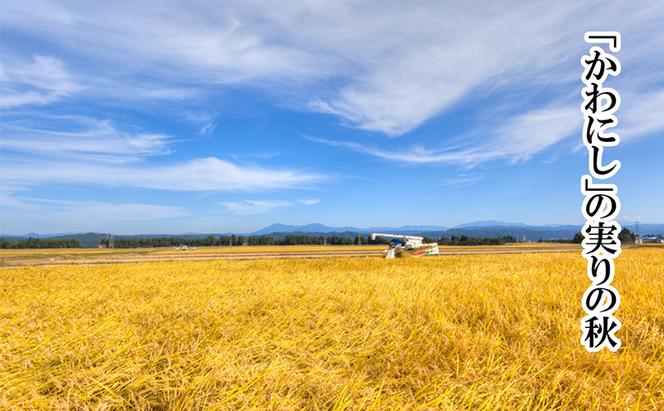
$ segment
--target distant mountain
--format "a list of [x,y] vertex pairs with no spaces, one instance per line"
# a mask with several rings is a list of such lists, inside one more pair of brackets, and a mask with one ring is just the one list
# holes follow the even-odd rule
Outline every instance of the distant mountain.
[[6,238],[12,237],[21,238],[37,238],[44,239],[57,237],[60,238],[66,237],[69,238],[72,236],[80,235],[82,233],[76,233],[72,232],[70,233],[53,233],[47,234],[33,233],[29,233],[21,235],[15,235],[3,236]]
[[249,233],[251,235],[266,235],[276,233],[282,234],[285,233],[340,233],[347,232],[360,233],[383,232],[417,233],[445,231],[446,227],[430,225],[413,225],[397,227],[376,227],[362,228],[350,226],[333,227],[324,225],[319,223],[312,223],[314,224],[297,225],[273,224],[260,230]]
[[443,226],[429,225],[404,225],[406,226],[394,227],[373,227],[367,230],[373,232],[387,231],[388,232],[421,232],[419,233],[428,232],[435,232],[444,231],[449,228]]
[[628,223],[621,223],[622,228],[627,228],[634,233],[638,233],[642,235],[658,235],[656,234],[664,235],[664,224],[657,224],[639,223],[637,227],[637,223]]
[[101,240],[107,236],[106,234],[98,233],[85,233],[81,234],[70,234],[52,237],[49,237],[49,239],[59,239],[74,238],[78,239],[81,246],[86,247],[96,247],[100,244]]
[[572,239],[576,233],[580,231],[581,227],[573,225],[545,226],[511,225],[505,225],[501,226],[482,226],[456,227],[446,231],[445,236],[458,236],[463,235],[484,238],[493,237],[512,236],[521,241],[536,241],[563,240]]
[[317,223],[312,223],[314,224],[299,225],[273,224],[260,230],[249,233],[251,235],[265,235],[275,233],[326,233],[350,231],[355,232],[362,232],[367,231],[354,227],[332,227]]

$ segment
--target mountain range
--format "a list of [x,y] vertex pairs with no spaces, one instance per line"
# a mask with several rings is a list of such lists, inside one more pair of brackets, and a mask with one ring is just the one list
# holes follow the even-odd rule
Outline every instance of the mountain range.
[[447,230],[447,227],[431,225],[412,225],[396,227],[376,227],[362,228],[350,226],[344,226],[336,227],[328,226],[318,223],[313,224],[299,225],[273,224],[260,230],[249,233],[251,235],[265,235],[275,233],[338,233],[345,232],[366,233],[387,231],[390,232],[435,232]]

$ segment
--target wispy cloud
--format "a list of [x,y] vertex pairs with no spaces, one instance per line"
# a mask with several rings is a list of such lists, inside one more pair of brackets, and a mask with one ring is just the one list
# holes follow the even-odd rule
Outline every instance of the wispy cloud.
[[[624,52],[625,65],[640,69],[644,79],[653,65],[646,50],[656,48],[663,38],[657,25],[664,15],[660,1],[641,1],[637,11],[628,2],[594,7],[594,2],[558,2],[555,7],[545,4],[479,2],[475,7],[426,0],[406,8],[399,2],[342,1],[333,3],[228,1],[221,3],[203,0],[193,7],[187,2],[161,2],[158,14],[151,6],[137,2],[123,1],[93,5],[83,1],[61,2],[41,0],[38,7],[25,7],[24,1],[5,0],[0,22],[9,29],[29,30],[33,36],[47,42],[56,39],[61,48],[106,64],[103,77],[114,79],[114,88],[136,96],[147,93],[131,93],[139,82],[131,68],[138,68],[171,85],[215,86],[238,82],[264,88],[274,95],[282,88],[289,102],[338,117],[351,126],[395,136],[409,132],[464,99],[520,84],[561,84],[578,81],[578,61],[568,59],[583,51],[578,36],[586,29],[607,24],[623,32],[623,38],[638,39],[633,52]],[[13,96],[4,103],[10,105],[49,97],[33,91]],[[41,66],[54,68],[58,65],[41,62]],[[211,127],[200,127],[204,134]],[[121,70],[125,77],[114,75]]]
[[[3,136],[0,140],[0,148],[3,154],[3,171],[0,180],[4,185],[15,187],[32,186],[43,184],[79,184],[103,186],[132,187],[177,191],[260,191],[307,187],[327,179],[323,174],[289,168],[262,167],[255,165],[245,165],[213,157],[197,158],[164,163],[163,158],[174,152],[172,145],[174,138],[165,134],[139,131],[132,132],[120,129],[109,120],[100,120],[85,116],[49,115],[34,113],[28,121],[24,119],[26,113],[19,113],[16,120],[10,114],[0,128]],[[162,162],[149,161],[156,156],[161,156]]]
[[472,166],[485,162],[501,160],[515,162],[523,162],[545,149],[573,135],[575,131],[580,130],[581,117],[579,111],[573,106],[554,106],[531,111],[525,114],[515,116],[494,129],[483,126],[474,130],[470,134],[480,135],[479,139],[465,139],[465,145],[441,149],[427,148],[417,145],[402,150],[389,150],[353,142],[332,140],[313,137],[304,137],[311,141],[331,146],[344,148],[386,160],[410,164],[458,164],[466,166]]
[[[644,6],[648,11],[627,15],[620,4],[609,7],[592,7],[592,2],[558,2],[555,8],[540,4],[483,4],[479,7],[456,7],[443,3],[433,4],[425,2],[406,10],[382,7],[377,22],[365,31],[376,37],[373,47],[362,42],[354,43],[354,48],[362,48],[362,55],[367,57],[357,74],[331,93],[310,102],[311,109],[339,116],[352,126],[396,136],[409,132],[463,99],[478,99],[498,89],[509,90],[516,85],[531,84],[568,84],[578,81],[578,66],[570,64],[569,55],[578,55],[583,49],[578,39],[579,33],[610,21],[615,23],[618,15],[624,39],[653,23],[652,15],[664,16],[664,10],[653,3]],[[648,58],[631,53],[624,58],[636,67]],[[654,46],[660,37],[643,37],[639,40]],[[393,35],[394,27],[408,26],[408,31]]]
[[[151,66],[152,72],[175,79],[189,80],[196,79],[200,82],[236,82],[264,77],[291,78],[307,75],[318,59],[312,54],[270,36],[276,28],[269,5],[261,4],[204,2],[195,7],[185,2],[164,2],[160,4],[160,12],[155,14],[152,6],[126,1],[110,5],[100,4],[93,7],[85,2],[60,2],[41,0],[43,7],[26,7],[21,1],[8,1],[3,5],[2,24],[11,28],[20,29],[40,27],[33,35],[47,38],[56,35],[61,45],[85,54],[101,57],[122,67],[128,61]],[[50,14],[44,13],[44,9],[51,10]],[[256,19],[267,18],[263,23]],[[190,70],[180,70],[185,66]]]
[[186,120],[198,125],[200,127],[198,133],[198,134],[202,135],[207,136],[213,133],[216,127],[216,123],[213,117],[206,113],[202,113],[186,112],[184,116]]
[[382,159],[406,163],[419,164],[450,162],[458,160],[458,156],[454,155],[450,155],[436,151],[427,150],[419,146],[414,146],[405,150],[393,151],[383,149],[373,146],[347,141],[342,141],[326,139],[316,137],[306,136],[307,140],[334,147],[339,147],[366,154]]
[[[52,157],[65,157],[83,159],[95,159],[101,161],[128,161],[156,155],[168,154],[170,137],[164,134],[139,132],[134,133],[118,130],[110,120],[100,120],[85,116],[65,116],[43,115],[33,113],[30,122],[36,124],[27,126],[24,120],[13,122],[7,121],[0,126],[3,136],[0,142],[0,149],[34,155],[44,155]],[[39,129],[37,125],[47,126]]]
[[461,173],[461,174],[443,179],[443,185],[447,186],[456,187],[466,187],[470,186],[474,184],[482,179],[482,175],[475,173]]
[[301,199],[296,201],[299,203],[305,205],[315,205],[320,203],[320,200],[318,199]]
[[50,56],[34,55],[31,62],[19,61],[12,59],[8,59],[2,64],[0,79],[0,108],[11,108],[24,105],[35,104],[41,105],[50,103],[78,90],[80,87],[66,70],[62,61]]
[[0,178],[0,182],[17,186],[51,183],[68,184],[88,184],[106,186],[138,187],[152,189],[178,191],[236,191],[243,192],[273,190],[302,187],[307,187],[326,179],[323,175],[300,170],[268,168],[253,166],[243,166],[213,157],[208,157],[167,165],[155,165],[139,164],[121,165],[101,163],[82,162],[74,164],[68,162],[20,160],[6,161],[3,165],[3,172]]
[[[470,130],[467,134],[481,136],[477,138],[460,138],[465,142],[464,146],[438,149],[415,145],[399,150],[389,150],[375,146],[346,141],[333,140],[306,136],[307,140],[335,147],[344,148],[386,160],[410,164],[456,164],[471,166],[486,162],[500,160],[517,163],[527,161],[535,155],[564,140],[581,134],[582,117],[575,101],[566,101],[555,105],[533,110],[507,118],[502,124],[481,124]],[[637,94],[628,90],[623,96],[623,101],[627,101],[619,115],[621,122],[617,129],[623,141],[628,142],[636,138],[664,129],[664,118],[657,112],[664,104],[664,92],[660,91]]]
[[638,137],[645,136],[657,131],[664,130],[664,116],[661,111],[664,106],[664,90],[659,91],[638,93],[622,93],[621,98],[622,101],[621,108],[617,115],[620,121],[619,125],[616,129],[620,136],[622,141],[629,141]]
[[293,204],[289,201],[279,200],[244,200],[242,201],[230,201],[221,203],[222,207],[228,212],[238,215],[252,215],[266,213],[275,209],[291,206]]
[[209,123],[205,123],[201,128],[200,127],[199,134],[204,135],[209,135],[213,133],[217,125],[213,122],[207,122]]
[[581,117],[575,105],[567,105],[548,107],[528,112],[514,117],[498,128],[494,139],[485,146],[479,146],[479,152],[475,149],[476,160],[483,161],[498,159],[508,159],[514,162],[524,161],[547,148],[569,137],[573,136],[575,132],[580,131],[582,123]]
[[301,205],[309,206],[317,204],[321,201],[317,199],[301,199],[293,201],[287,200],[271,199],[273,200],[252,200],[230,201],[222,202],[221,205],[226,211],[236,215],[251,215],[267,213],[276,209]]

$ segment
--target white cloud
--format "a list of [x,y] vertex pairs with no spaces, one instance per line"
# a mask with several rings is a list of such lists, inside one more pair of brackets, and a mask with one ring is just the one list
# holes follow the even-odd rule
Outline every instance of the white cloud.
[[510,120],[502,127],[497,130],[497,138],[488,144],[486,148],[481,147],[480,153],[475,150],[476,160],[483,161],[499,158],[505,158],[514,161],[524,161],[529,159],[534,155],[564,139],[572,136],[576,131],[580,131],[582,123],[581,113],[573,103],[563,106],[555,106],[532,111],[518,116]]
[[[187,99],[213,86],[237,82],[288,97],[288,103],[338,116],[348,125],[395,136],[407,133],[457,103],[517,87],[570,84],[578,91],[579,75],[578,56],[586,49],[579,34],[598,23],[616,28],[635,43],[621,51],[621,60],[639,79],[641,88],[661,80],[662,59],[653,60],[647,48],[659,44],[664,36],[656,24],[664,15],[664,9],[658,1],[643,1],[637,11],[628,3],[593,7],[593,2],[558,2],[554,8],[547,4],[500,3],[486,2],[470,8],[465,5],[426,1],[405,8],[401,2],[340,1],[295,3],[242,1],[188,3],[176,1],[160,3],[156,14],[153,5],[130,1],[99,4],[76,1],[39,1],[39,6],[27,7],[24,2],[8,0],[4,3],[0,21],[8,30],[27,31],[44,42],[55,41],[72,61],[67,63],[53,57],[36,55],[29,61],[12,56],[10,47],[4,53],[5,66],[0,72],[3,94],[0,105],[47,104],[84,88],[96,92],[99,86],[116,99],[142,97]],[[522,101],[502,102],[518,113],[496,130],[479,129],[480,138],[457,136],[463,146],[434,148],[417,144],[404,149],[388,149],[355,141],[317,140],[388,160],[414,164],[453,164],[472,165],[491,160],[524,161],[570,135],[579,120],[576,102],[523,112]],[[206,170],[250,178],[247,187],[279,187],[275,182],[312,181],[319,177],[295,170],[289,173],[245,167],[209,157],[173,165],[114,170],[88,164],[80,166],[109,184],[123,184],[129,172],[149,175],[136,181],[135,186],[199,190],[242,186],[229,177],[210,177]],[[63,153],[92,155],[116,162],[168,152],[168,137],[159,133],[122,132],[110,123],[99,123],[83,131],[67,132],[72,139],[40,129],[32,129],[34,140],[17,135],[4,139],[3,146],[14,151]],[[636,105],[624,105],[621,127],[626,137],[646,134],[664,128],[659,115]],[[175,180],[183,180],[172,173],[194,173],[201,183],[169,183],[153,175],[162,171]],[[213,116],[193,118],[201,135],[211,134],[216,126]],[[662,105],[662,92],[652,91],[643,96],[654,108]],[[94,133],[106,134],[104,139],[85,139]],[[45,165],[60,175],[57,164],[50,162]],[[76,66],[76,81],[68,70]],[[262,174],[269,176],[267,183],[259,181]],[[104,177],[110,171],[121,177]]]
[[199,134],[204,135],[209,135],[213,133],[217,125],[213,122],[207,122],[209,123],[205,123],[201,128],[200,127]]
[[[523,162],[561,141],[574,136],[580,137],[582,122],[582,114],[575,102],[566,102],[516,115],[492,129],[485,125],[478,126],[468,134],[481,135],[480,139],[463,138],[465,146],[440,149],[423,148],[417,145],[401,150],[389,150],[353,142],[324,139],[315,137],[304,137],[308,140],[331,146],[344,148],[386,160],[411,164],[458,164],[471,166],[490,161],[502,160],[514,162]],[[664,118],[659,112],[664,105],[664,92],[660,91],[637,94],[629,91],[623,94],[623,104],[618,116],[620,122],[617,130],[623,143],[664,129]]]
[[245,200],[241,201],[230,201],[221,203],[225,210],[233,214],[240,215],[252,215],[266,213],[275,209],[291,206],[292,202],[281,200]]
[[275,199],[277,200],[252,200],[230,201],[222,202],[221,204],[227,212],[237,215],[251,215],[267,213],[275,209],[293,206],[299,204],[307,206],[318,204],[321,201],[317,199],[301,199],[293,201]]
[[200,128],[198,134],[207,136],[213,133],[216,127],[216,123],[211,115],[204,113],[187,112],[183,115],[185,119],[199,126]]
[[664,106],[664,90],[659,91],[639,93],[621,93],[621,108],[616,115],[619,120],[619,124],[615,130],[620,135],[621,141],[628,141],[664,129],[664,116],[661,111]]
[[63,62],[51,56],[46,56],[34,55],[32,64],[21,67],[13,67],[9,75],[20,83],[29,85],[46,90],[64,94],[76,91],[79,87],[71,78],[68,72],[65,70]]
[[472,185],[481,180],[482,178],[481,174],[471,173],[462,173],[456,176],[443,179],[443,185],[447,186],[458,187],[467,187]]
[[299,170],[267,168],[255,166],[243,166],[213,157],[208,157],[167,165],[148,165],[144,164],[122,165],[87,162],[68,163],[70,162],[20,160],[6,161],[3,165],[3,172],[0,176],[0,182],[16,186],[51,183],[68,184],[84,184],[133,187],[177,191],[259,191],[301,187],[306,187],[325,179],[322,175]]
[[177,191],[260,191],[310,186],[325,179],[323,175],[303,170],[260,167],[256,165],[245,165],[213,157],[197,158],[168,163],[148,161],[153,157],[172,153],[171,145],[173,138],[163,134],[138,131],[130,132],[118,129],[111,121],[82,116],[71,116],[35,114],[30,115],[30,120],[24,120],[25,113],[20,113],[17,119],[11,116],[0,128],[3,134],[0,144],[3,154],[3,172],[0,176],[0,181],[4,186],[21,187],[43,184],[78,184],[144,188]]
[[35,155],[47,155],[53,157],[74,157],[80,159],[91,159],[111,161],[127,161],[157,155],[167,154],[170,137],[164,134],[139,132],[133,133],[118,130],[110,120],[100,120],[83,116],[52,116],[35,114],[31,116],[31,122],[38,124],[46,124],[50,127],[38,128],[34,126],[26,126],[25,121],[15,122],[6,122],[0,128],[3,133],[3,137],[0,141],[0,149]]
[[[223,2],[201,1],[194,6],[184,1],[159,2],[157,14],[154,4],[126,1],[99,4],[79,1],[40,1],[38,6],[27,7],[23,1],[4,1],[0,22],[9,29],[26,30],[45,41],[56,39],[59,46],[101,66],[102,77],[114,79],[114,87],[129,95],[138,84],[136,72],[151,73],[151,78],[166,79],[166,84],[215,85],[242,82],[279,94],[283,88],[288,101],[340,117],[349,125],[397,136],[415,128],[470,95],[524,83],[547,84],[578,81],[578,56],[583,49],[581,33],[599,25],[622,30],[624,39],[635,39],[633,47],[624,48],[624,65],[640,71],[639,78],[646,78],[646,71],[661,69],[661,62],[653,64],[648,49],[655,49],[662,39],[658,24],[664,16],[664,10],[658,0],[640,2],[636,10],[630,3],[557,2],[555,7],[545,3],[501,2],[481,2],[473,6],[439,1],[424,1],[404,7],[402,2],[390,1],[289,2],[240,0]],[[4,104],[43,102],[46,94],[13,95]],[[44,60],[41,71],[57,70],[58,65]],[[99,75],[92,69],[87,78]],[[200,127],[203,134],[211,128]]]
[[540,151],[572,135],[576,130],[580,130],[581,114],[577,108],[555,106],[532,111],[522,115],[516,116],[494,130],[486,128],[475,130],[475,134],[480,134],[482,138],[475,141],[467,140],[465,146],[442,149],[429,149],[416,145],[404,150],[389,150],[353,142],[324,139],[313,137],[304,137],[308,140],[331,146],[344,148],[370,155],[381,159],[411,164],[458,164],[470,166],[489,161],[504,160],[518,162],[527,160]]
[[[570,45],[568,25],[579,18],[580,6],[558,2],[555,8],[544,5],[527,5],[485,4],[479,7],[463,7],[429,3],[403,10],[389,7],[378,12],[385,26],[379,28],[388,40],[376,42],[375,49],[366,43],[369,60],[365,68],[346,85],[330,96],[313,101],[311,107],[318,110],[340,116],[359,128],[378,131],[394,136],[406,133],[451,106],[469,93],[484,94],[508,79],[512,82],[527,81],[546,71],[556,73],[561,71],[560,52]],[[407,31],[394,33],[404,26],[408,27]]]
[[[500,87],[531,83],[551,85],[578,81],[577,57],[569,64],[571,56],[578,56],[584,47],[578,39],[578,33],[598,22],[604,24],[619,20],[627,35],[653,22],[653,15],[663,15],[663,9],[652,6],[648,12],[631,13],[628,20],[621,6],[594,8],[588,3],[558,2],[554,8],[544,4],[502,3],[483,4],[473,7],[435,2],[425,2],[405,8],[400,3],[382,2],[373,6],[364,2],[350,2],[326,6],[317,5],[315,10],[286,10],[280,21],[284,22],[291,16],[307,15],[312,18],[311,24],[296,24],[300,39],[308,39],[310,48],[342,58],[342,62],[334,61],[329,67],[343,78],[333,90],[321,91],[319,97],[310,100],[309,108],[341,117],[350,125],[368,130],[380,131],[392,136],[408,132],[473,93],[481,96]],[[654,45],[655,39],[644,39]],[[633,63],[638,57],[627,60]]]
[[430,151],[419,146],[415,146],[406,150],[396,151],[385,150],[374,146],[365,145],[353,142],[324,139],[315,137],[306,137],[307,140],[335,147],[339,147],[348,149],[373,156],[381,159],[414,164],[422,164],[433,163],[452,162],[458,160],[458,156],[445,154],[440,152]]
[[[122,62],[150,65],[152,72],[188,80],[193,78],[205,82],[232,82],[270,76],[294,78],[299,75],[305,76],[316,59],[311,53],[274,40],[269,21],[258,21],[264,17],[271,21],[269,6],[257,4],[204,2],[194,7],[186,1],[161,2],[157,5],[127,1],[110,4],[95,4],[73,1],[66,2],[42,1],[45,7],[53,11],[53,19],[43,13],[42,9],[27,7],[21,1],[8,1],[3,6],[2,23],[8,27],[20,29],[32,28],[32,35],[58,38],[60,44],[80,52],[102,58],[107,61],[121,62],[120,67],[132,67]],[[184,65],[191,70],[182,71]],[[158,5],[159,13],[154,12]]]
[[0,108],[9,108],[31,104],[37,104],[41,105],[50,103],[80,89],[65,68],[62,61],[50,56],[35,55],[31,62],[9,60],[5,62],[2,68],[2,76],[0,76],[0,84],[2,88],[0,92]]
[[0,95],[0,108],[10,108],[25,105],[36,104],[41,105],[48,104],[57,99],[59,97],[55,95],[42,94],[32,91],[23,92],[7,91]]

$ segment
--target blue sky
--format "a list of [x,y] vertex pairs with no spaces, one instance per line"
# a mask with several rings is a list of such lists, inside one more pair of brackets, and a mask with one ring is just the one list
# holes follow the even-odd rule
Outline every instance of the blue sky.
[[621,145],[607,151],[623,163],[616,179],[622,201],[622,221],[664,222],[664,183],[661,178],[664,155],[664,30],[664,6],[660,1],[626,2],[556,2],[556,7],[518,2],[428,2],[314,1],[300,2],[242,1],[152,2],[4,1],[1,6],[0,127],[0,233],[99,231],[121,233],[159,233],[251,231],[272,223],[372,226],[423,224],[450,226],[485,219],[530,223],[581,223],[579,181],[587,166],[587,153],[581,142],[580,58],[588,49],[582,38],[586,30],[618,30],[622,32],[621,75],[608,82],[621,93],[620,125]]

